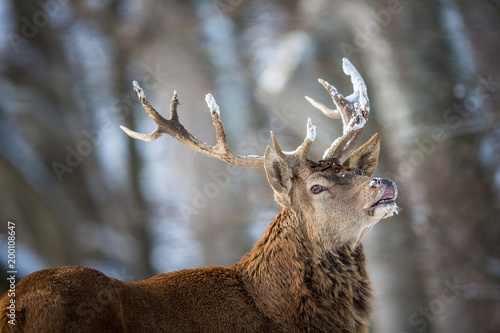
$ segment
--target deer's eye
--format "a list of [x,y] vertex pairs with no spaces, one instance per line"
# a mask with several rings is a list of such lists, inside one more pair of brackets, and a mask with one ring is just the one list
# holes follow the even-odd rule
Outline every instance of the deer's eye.
[[311,192],[314,194],[318,194],[325,190],[325,188],[320,185],[315,185],[311,187]]

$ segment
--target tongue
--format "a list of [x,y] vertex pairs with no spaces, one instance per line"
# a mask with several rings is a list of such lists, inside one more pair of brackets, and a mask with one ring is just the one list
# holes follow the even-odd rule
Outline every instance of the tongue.
[[394,190],[395,190],[393,186],[392,185],[388,185],[384,193],[379,201],[381,200],[388,199],[393,199],[394,197]]

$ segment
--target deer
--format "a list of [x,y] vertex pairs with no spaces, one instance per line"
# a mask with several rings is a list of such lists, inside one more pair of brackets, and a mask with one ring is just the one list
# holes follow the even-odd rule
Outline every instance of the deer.
[[170,104],[170,119],[163,118],[150,104],[141,87],[134,80],[133,87],[148,116],[158,125],[151,134],[143,134],[121,127],[131,138],[152,142],[166,133],[195,151],[240,167],[263,168],[276,200],[283,208],[269,225],[264,235],[238,263],[227,267],[209,267],[165,273],[137,282],[128,282],[109,277],[95,269],[79,266],[68,266],[37,271],[17,282],[14,304],[6,292],[0,300],[0,332],[287,332],[368,332],[372,313],[372,287],[367,271],[362,239],[376,223],[397,213],[397,186],[390,180],[373,176],[379,160],[380,134],[375,134],[366,143],[355,149],[369,116],[369,101],[364,80],[351,62],[343,58],[343,71],[351,78],[353,93],[345,97],[326,81],[318,79],[330,94],[336,108],[332,109],[308,97],[310,103],[328,117],[343,120],[343,132],[325,152],[321,160],[315,161],[306,158],[316,135],[316,128],[309,117],[305,139],[295,151],[289,152],[281,149],[275,136],[271,131],[273,147],[267,146],[263,156],[242,156],[231,152],[228,148],[218,106],[212,95],[207,94],[206,99],[216,131],[216,144],[208,145],[189,133],[180,122],[177,110],[180,102],[175,91]]

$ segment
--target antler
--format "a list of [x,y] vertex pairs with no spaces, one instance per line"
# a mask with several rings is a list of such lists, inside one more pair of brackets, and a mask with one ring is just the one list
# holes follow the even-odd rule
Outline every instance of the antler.
[[[251,155],[247,156],[243,156],[232,153],[227,147],[226,137],[220,117],[219,107],[211,94],[207,94],[205,99],[210,110],[216,131],[217,144],[213,146],[208,145],[189,133],[179,121],[177,110],[179,103],[175,90],[170,105],[170,119],[166,119],[158,113],[148,101],[141,87],[134,81],[133,86],[143,107],[149,116],[154,120],[157,125],[156,130],[149,134],[144,134],[133,131],[123,126],[120,126],[123,131],[131,137],[145,141],[152,141],[157,139],[164,134],[168,134],[195,151],[224,161],[236,166],[245,167],[264,168],[264,156]],[[275,149],[285,160],[291,168],[306,160],[308,151],[316,136],[315,127],[309,117],[307,128],[307,134],[303,144],[293,152],[283,152],[280,147],[273,133],[271,133],[273,138],[273,145]]]
[[259,168],[264,168],[263,156],[251,155],[247,156],[243,156],[232,153],[227,147],[226,137],[220,117],[219,107],[211,94],[207,94],[205,99],[210,110],[216,131],[216,137],[217,143],[213,146],[206,144],[188,132],[185,128],[179,121],[177,110],[179,103],[175,90],[170,105],[170,119],[166,119],[158,113],[148,101],[141,87],[134,81],[133,86],[143,107],[149,116],[154,120],[157,125],[157,129],[149,134],[144,134],[133,131],[123,126],[120,126],[124,132],[133,138],[145,141],[152,141],[157,139],[164,134],[168,134],[182,143],[194,151],[219,159],[236,166]]
[[[133,86],[143,107],[148,115],[158,124],[156,130],[149,134],[144,134],[133,131],[123,126],[120,126],[124,132],[133,138],[145,141],[154,141],[164,134],[168,134],[196,152],[219,159],[236,166],[260,168],[264,168],[264,156],[252,155],[244,156],[235,154],[229,150],[226,140],[226,137],[220,117],[219,107],[211,94],[207,94],[205,99],[210,110],[216,132],[217,143],[212,146],[203,142],[188,132],[179,121],[177,110],[179,103],[175,90],[170,105],[170,119],[166,119],[158,113],[148,101],[141,87],[134,81]],[[343,63],[343,71],[350,76],[355,91],[347,97],[342,96],[337,89],[324,80],[318,80],[328,90],[337,107],[334,111],[306,96],[307,100],[315,107],[322,111],[327,116],[333,118],[342,118],[344,126],[343,135],[333,142],[330,148],[325,151],[323,159],[335,158],[339,159],[351,153],[356,142],[361,135],[368,117],[369,109],[369,103],[365,83],[356,69],[345,57]],[[303,143],[294,152],[286,152],[282,151],[273,133],[271,131],[274,149],[280,157],[284,159],[292,170],[305,161],[310,147],[316,136],[316,128],[309,117],[307,125],[307,133]]]
[[303,162],[307,160],[307,156],[309,149],[314,141],[316,136],[316,128],[311,119],[312,118],[308,118],[307,127],[307,133],[303,143],[294,151],[290,152],[285,152],[281,149],[275,136],[272,131],[271,134],[273,142],[273,146],[278,155],[282,158],[293,171]]
[[330,147],[323,155],[323,159],[334,158],[340,159],[345,156],[349,156],[353,150],[356,142],[361,135],[369,115],[369,100],[365,83],[360,74],[348,59],[343,58],[343,70],[345,74],[350,76],[354,91],[351,95],[345,97],[333,86],[321,79],[317,79],[329,92],[337,108],[336,110],[330,109],[324,105],[306,96],[306,98],[313,106],[321,111],[327,116],[331,118],[342,118],[343,124],[343,135],[334,141]]

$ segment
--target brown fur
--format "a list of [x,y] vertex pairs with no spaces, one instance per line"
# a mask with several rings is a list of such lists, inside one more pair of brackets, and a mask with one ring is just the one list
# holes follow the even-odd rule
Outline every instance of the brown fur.
[[[39,271],[25,277],[16,285],[16,326],[8,324],[7,309],[9,298],[6,293],[0,300],[0,332],[183,332],[332,332],[355,333],[368,332],[371,309],[370,305],[371,289],[366,270],[361,238],[387,211],[370,208],[384,192],[385,185],[370,178],[376,166],[378,150],[371,147],[361,147],[351,157],[351,162],[344,166],[333,160],[314,162],[306,161],[292,174],[282,159],[273,150],[267,149],[265,160],[267,174],[277,200],[285,207],[269,226],[264,236],[240,262],[231,267],[210,267],[162,274],[149,279],[133,283],[111,278],[94,269],[83,267],[63,267]],[[319,183],[324,191],[315,194],[310,189]]]
[[362,246],[352,249],[346,246],[337,250],[327,251],[317,257],[306,234],[302,230],[300,218],[290,210],[285,208],[271,224],[266,234],[257,244],[255,248],[236,265],[255,300],[257,307],[263,309],[268,317],[286,332],[362,332],[361,328],[368,325],[371,310],[370,303],[371,294],[370,283],[365,268],[365,261]]
[[[366,273],[364,256],[361,246],[353,250],[345,247],[333,252],[327,252],[320,258],[314,259],[305,235],[297,229],[300,219],[286,207],[270,225],[265,235],[240,263],[230,267],[213,267],[162,274],[147,280],[131,283],[111,278],[96,270],[84,267],[63,267],[39,271],[29,275],[16,285],[16,326],[7,325],[4,305],[1,316],[1,332],[224,332],[361,332],[360,328],[368,324],[370,309],[370,284]],[[4,295],[1,302],[9,301]]]

